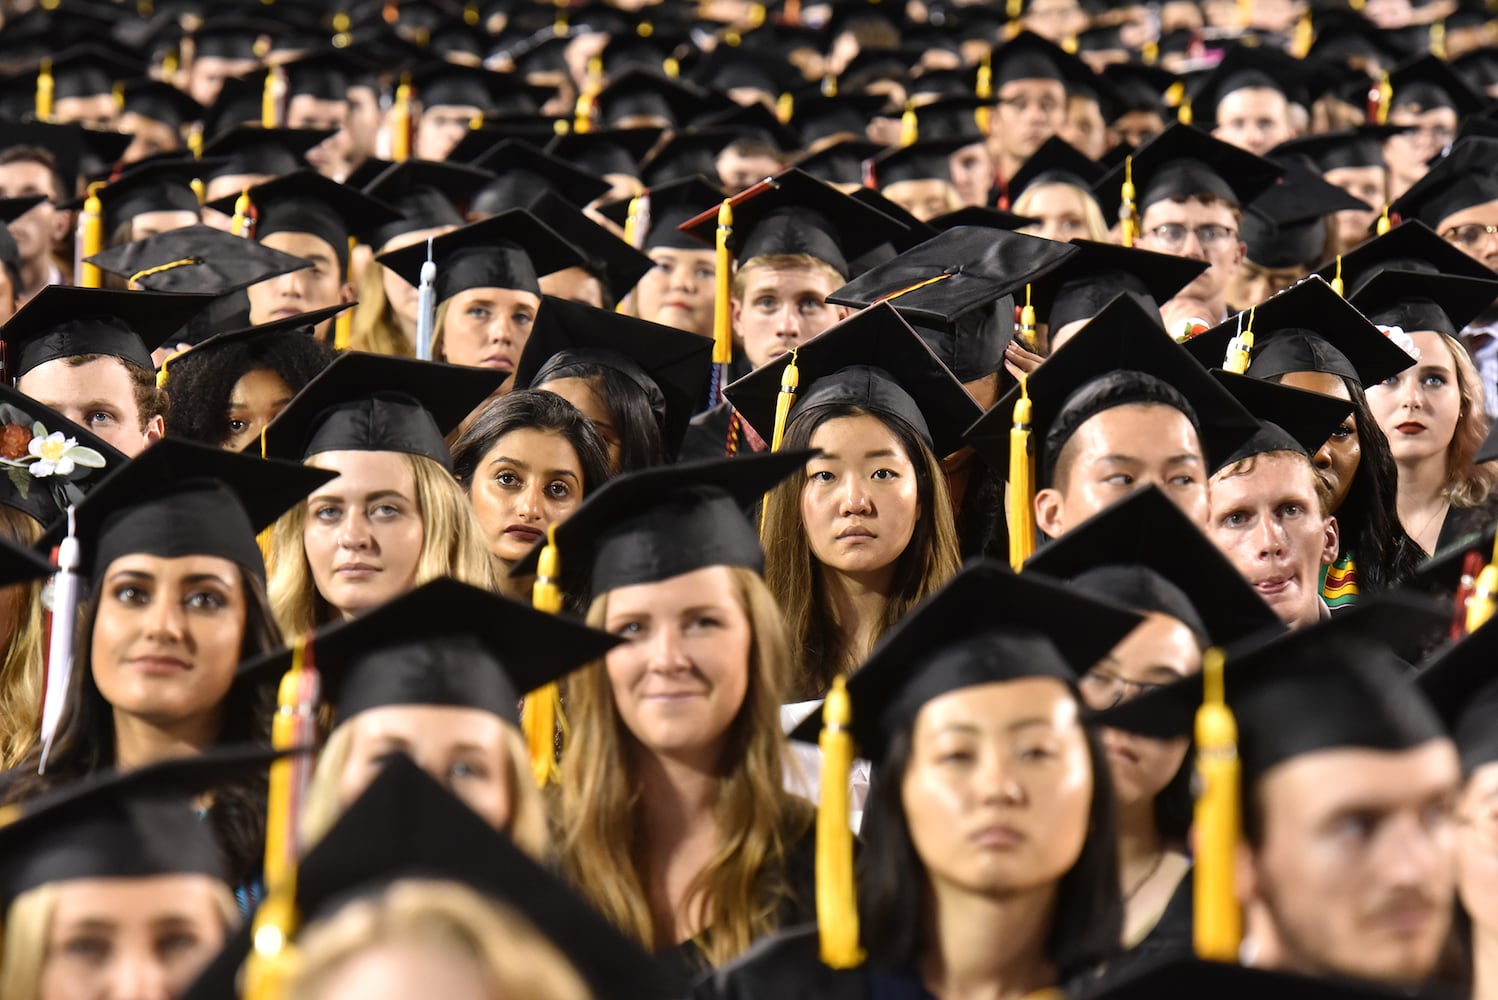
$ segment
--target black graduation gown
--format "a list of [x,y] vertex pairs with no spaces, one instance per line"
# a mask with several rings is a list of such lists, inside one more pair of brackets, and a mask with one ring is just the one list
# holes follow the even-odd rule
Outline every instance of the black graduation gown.
[[738,959],[704,978],[690,994],[690,1000],[871,1000],[871,977],[867,966],[851,970],[833,970],[822,964],[819,955],[819,940],[815,923],[783,930],[760,941]]
[[1156,925],[1139,944],[1090,975],[1079,977],[1068,984],[1067,995],[1072,1000],[1088,1000],[1105,992],[1113,986],[1128,981],[1145,969],[1176,959],[1190,958],[1193,954],[1193,885],[1192,870],[1188,869],[1173,893]]

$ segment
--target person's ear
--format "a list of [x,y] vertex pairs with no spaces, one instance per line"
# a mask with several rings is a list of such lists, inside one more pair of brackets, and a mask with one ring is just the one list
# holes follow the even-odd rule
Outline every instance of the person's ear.
[[1259,877],[1252,849],[1246,840],[1240,838],[1234,849],[1234,878],[1236,898],[1241,906],[1246,907],[1259,897]]
[[1060,491],[1054,488],[1047,488],[1039,491],[1034,498],[1035,521],[1037,528],[1049,538],[1056,538],[1063,534],[1066,529],[1063,513],[1064,499]]
[[1333,516],[1328,518],[1324,533],[1323,548],[1321,555],[1321,564],[1329,566],[1335,562],[1339,551],[1340,534],[1337,519]]
[[145,425],[144,437],[148,446],[164,438],[164,417],[159,414],[150,418]]
[[345,283],[340,286],[339,301],[345,304],[356,302],[356,293],[353,285],[349,283]]
[[1236,245],[1236,250],[1233,262],[1235,267],[1241,265],[1246,258],[1246,243],[1240,240]]
[[742,309],[742,299],[735,297],[730,297],[730,312],[731,328],[734,333],[738,333],[740,329]]

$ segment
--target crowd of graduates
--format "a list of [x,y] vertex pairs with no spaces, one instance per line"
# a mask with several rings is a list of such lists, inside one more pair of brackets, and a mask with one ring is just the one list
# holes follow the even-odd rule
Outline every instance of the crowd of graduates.
[[255,0],[9,0],[0,7],[0,992],[2,1000],[810,1000],[1498,997],[1498,291],[1498,18],[1482,0],[872,0]]

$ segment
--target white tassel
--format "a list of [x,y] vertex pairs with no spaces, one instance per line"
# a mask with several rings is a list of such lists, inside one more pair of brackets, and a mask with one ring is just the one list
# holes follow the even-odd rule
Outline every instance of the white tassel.
[[434,337],[435,315],[436,310],[434,285],[436,274],[436,265],[432,258],[432,239],[428,238],[428,258],[423,264],[419,276],[416,339],[416,356],[418,360],[428,361],[432,360],[432,345]]
[[79,573],[81,554],[76,532],[74,508],[70,505],[67,511],[68,530],[59,547],[57,572],[53,578],[53,604],[49,641],[48,666],[41,725],[42,746],[38,771],[44,773],[53,742],[66,705],[73,665],[73,641],[81,582]]

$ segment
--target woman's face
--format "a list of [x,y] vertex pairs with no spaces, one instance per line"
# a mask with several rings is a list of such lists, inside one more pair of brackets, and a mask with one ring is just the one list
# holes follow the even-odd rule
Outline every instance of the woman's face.
[[[415,332],[419,297],[419,290],[392,269],[380,267],[383,287],[392,313],[406,330]],[[452,230],[453,226],[443,226],[437,228],[418,230],[392,237],[380,249],[381,253],[424,242],[429,238],[437,236]]]
[[1442,335],[1431,331],[1417,331],[1409,334],[1420,354],[1417,364],[1366,390],[1369,406],[1380,428],[1388,440],[1394,458],[1401,466],[1411,466],[1434,458],[1443,464],[1461,414],[1461,401],[1456,368],[1452,353]]
[[336,451],[316,455],[315,466],[337,472],[339,476],[318,489],[308,501],[303,535],[306,554],[315,585],[322,597],[345,617],[352,617],[413,589],[424,542],[424,525],[413,472],[404,454],[394,452]]
[[887,185],[881,193],[890,200],[923,222],[951,211],[960,204],[953,185],[946,180],[937,177],[898,181]]
[[[1153,612],[1103,659],[1083,676],[1078,688],[1090,709],[1101,710],[1200,671],[1202,655],[1193,634],[1179,619]],[[1181,769],[1189,744],[1189,739],[1160,740],[1137,736],[1120,730],[1104,729],[1101,735],[1107,755],[1116,798],[1122,806],[1149,805]]]
[[112,561],[103,573],[90,649],[93,679],[102,696],[115,710],[160,725],[187,723],[217,714],[231,686],[240,657],[246,621],[247,600],[241,568],[226,558],[202,555],[168,558],[134,553]]
[[812,556],[831,569],[850,574],[890,572],[909,543],[921,512],[915,468],[898,436],[882,421],[868,414],[830,419],[819,426],[810,437],[810,447],[823,452],[807,464],[801,495],[801,514]]
[[605,443],[611,472],[618,474],[621,468],[622,454],[622,436],[613,411],[591,382],[582,378],[569,377],[556,379],[531,387],[553,393],[568,401],[588,419]]
[[[1360,462],[1361,447],[1354,415],[1350,414],[1312,458],[1319,475],[1329,488],[1333,499],[1328,513],[1335,514],[1347,498]],[[1280,381],[1284,385],[1316,392],[1350,401],[1352,397],[1340,376],[1322,372],[1292,372],[1283,376]]]
[[715,288],[714,251],[658,247],[647,252],[656,266],[641,278],[634,291],[639,316],[645,319],[686,331],[708,336],[712,334]]
[[486,972],[471,954],[437,940],[386,940],[361,949],[344,960],[314,996],[319,1000],[343,1000],[355,997],[365,1000],[398,1000],[421,995],[439,996],[447,1000],[494,1000],[495,994]]
[[56,884],[56,903],[47,932],[47,943],[37,1000],[164,999],[181,995],[225,943],[226,926],[215,894],[226,890],[207,875],[184,874],[136,878],[75,880]]
[[[531,331],[540,303],[539,297],[530,291],[494,288],[476,288],[456,293],[448,300],[442,333],[443,351],[447,362],[459,365],[489,368],[514,373]],[[513,379],[507,379],[504,386],[507,391]]]
[[369,786],[392,754],[405,754],[497,830],[508,830],[512,815],[511,759],[506,738],[506,724],[499,716],[477,708],[425,705],[397,705],[368,709],[344,723],[351,728],[349,754],[339,779],[339,800],[345,809]]
[[520,559],[545,537],[548,526],[563,521],[583,500],[584,474],[574,448],[560,433],[524,427],[504,435],[480,461],[470,489],[470,499],[491,553],[510,564]]
[[1022,233],[1067,243],[1074,238],[1087,238],[1089,234],[1086,218],[1085,197],[1080,190],[1069,184],[1043,184],[1029,188],[1030,200],[1023,215],[1040,220],[1039,224],[1018,230]]
[[604,630],[628,641],[607,653],[606,668],[615,705],[625,726],[645,749],[661,755],[691,755],[716,763],[719,750],[747,695],[753,630],[730,569],[715,565],[662,581],[619,588],[608,593]]
[[227,435],[222,446],[226,450],[239,452],[259,438],[262,429],[283,410],[295,393],[280,375],[268,369],[254,369],[241,377],[235,384],[231,392],[228,407]]
[[933,884],[981,894],[1020,892],[1052,885],[1076,864],[1087,834],[1094,783],[1079,706],[1061,680],[1029,678],[959,689],[932,699],[918,711],[913,729],[911,758],[901,781],[902,802],[914,847]]
[[1489,763],[1476,769],[1468,781],[1461,800],[1458,848],[1458,890],[1461,903],[1472,919],[1476,933],[1491,939],[1498,930],[1498,763]]

